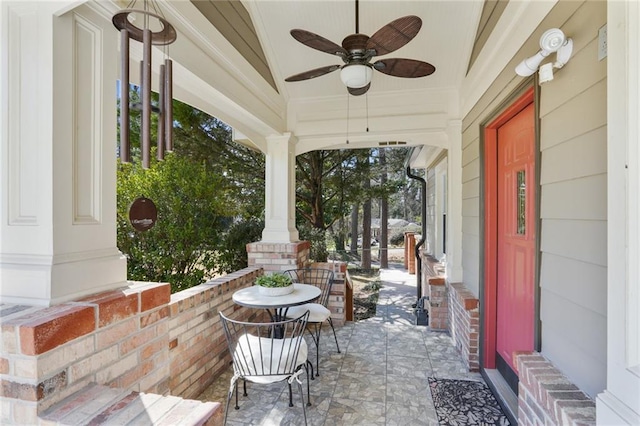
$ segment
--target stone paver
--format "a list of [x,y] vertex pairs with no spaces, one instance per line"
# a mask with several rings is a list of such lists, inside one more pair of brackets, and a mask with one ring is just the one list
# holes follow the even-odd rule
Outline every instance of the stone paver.
[[[307,407],[308,424],[321,426],[350,425],[438,425],[427,379],[429,377],[482,380],[480,374],[467,372],[461,359],[447,333],[432,331],[427,327],[416,325],[412,305],[416,300],[416,275],[410,275],[402,268],[381,269],[382,286],[375,317],[338,327],[337,332],[342,353],[337,353],[330,328],[323,329],[320,353],[321,375],[310,382],[312,406]],[[288,407],[288,388],[286,383],[267,386],[247,383],[249,397],[239,396],[240,410],[233,410],[234,399],[232,399],[228,420],[228,425],[304,425],[299,393],[294,385],[294,407]],[[231,368],[197,399],[203,400],[225,403],[231,374]],[[315,360],[315,345],[309,340],[309,359]],[[306,399],[306,382],[302,382]]]

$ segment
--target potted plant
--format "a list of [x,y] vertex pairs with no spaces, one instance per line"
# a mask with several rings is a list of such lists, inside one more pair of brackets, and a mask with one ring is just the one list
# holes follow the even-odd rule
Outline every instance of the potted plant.
[[259,292],[264,295],[271,296],[276,296],[285,295],[293,292],[294,287],[291,278],[287,275],[280,273],[274,273],[272,274],[259,276],[254,283],[259,287]]

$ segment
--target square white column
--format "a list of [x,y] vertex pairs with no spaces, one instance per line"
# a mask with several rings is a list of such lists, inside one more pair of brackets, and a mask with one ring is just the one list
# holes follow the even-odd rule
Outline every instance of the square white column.
[[448,164],[447,183],[447,225],[446,234],[447,238],[446,247],[446,273],[448,282],[462,282],[463,278],[462,257],[462,139],[461,120],[451,120],[448,124],[446,131],[448,139],[448,149],[447,160]]
[[295,190],[296,186],[295,165],[295,138],[290,132],[282,135],[275,135],[267,138],[267,147],[265,173],[265,226],[262,236],[262,242],[295,242],[299,240],[299,235],[295,225]]
[[118,32],[107,18],[84,5],[56,17],[60,4],[43,2],[3,2],[1,6],[1,33],[0,82],[1,86],[0,143],[0,301],[7,303],[49,305],[122,285],[126,279],[126,261],[116,246],[116,88],[118,58]]

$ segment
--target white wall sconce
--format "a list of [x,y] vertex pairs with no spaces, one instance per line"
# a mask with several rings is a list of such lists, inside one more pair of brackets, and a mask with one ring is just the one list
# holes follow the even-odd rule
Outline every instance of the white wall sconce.
[[[525,59],[515,67],[515,71],[519,76],[526,77],[534,74],[540,67],[539,78],[540,84],[553,80],[553,69],[560,69],[568,62],[571,56],[573,47],[573,42],[571,38],[566,38],[563,32],[557,28],[553,28],[544,32],[540,39],[540,46],[541,50],[534,55]],[[556,51],[556,61],[545,64],[541,66],[540,65],[544,59]]]

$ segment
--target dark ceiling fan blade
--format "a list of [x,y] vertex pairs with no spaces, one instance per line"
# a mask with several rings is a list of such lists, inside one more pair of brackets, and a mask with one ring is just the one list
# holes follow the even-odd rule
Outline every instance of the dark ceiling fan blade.
[[297,74],[289,77],[284,80],[287,82],[293,82],[312,79],[329,73],[341,68],[341,65],[330,65],[332,66],[327,66],[314,69]]
[[358,96],[365,94],[369,89],[371,85],[371,83],[368,83],[367,85],[361,88],[353,88],[347,87],[348,91],[351,95]]
[[420,18],[413,15],[402,17],[391,22],[380,29],[369,39],[366,46],[367,50],[372,49],[376,50],[376,56],[387,54],[400,48],[413,39],[417,34],[422,26],[422,22]]
[[382,73],[398,77],[411,78],[415,78],[427,76],[435,72],[435,67],[428,63],[418,60],[398,58],[390,58],[376,61],[373,65],[373,68]]
[[337,44],[317,34],[301,29],[292,29],[290,32],[294,39],[307,46],[323,52],[336,55],[344,58],[347,54],[346,50]]

